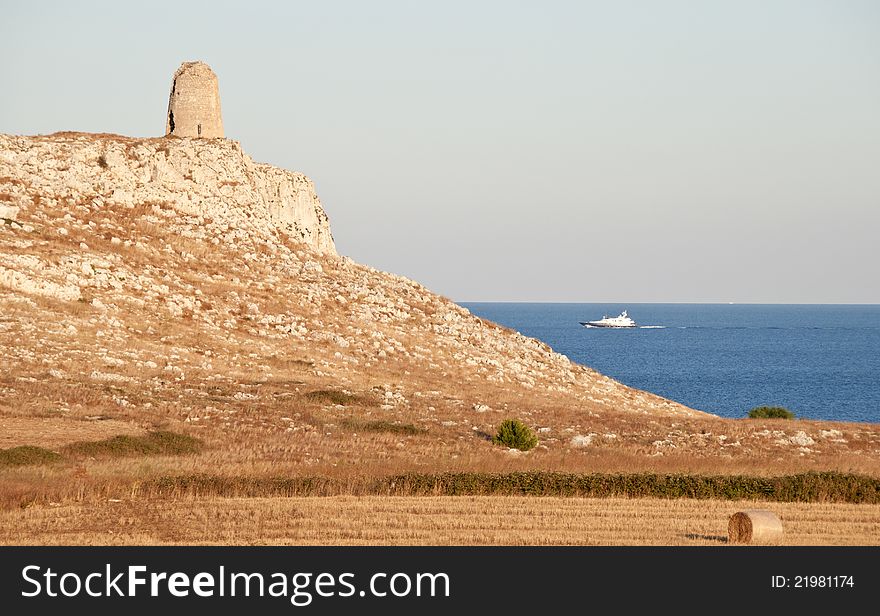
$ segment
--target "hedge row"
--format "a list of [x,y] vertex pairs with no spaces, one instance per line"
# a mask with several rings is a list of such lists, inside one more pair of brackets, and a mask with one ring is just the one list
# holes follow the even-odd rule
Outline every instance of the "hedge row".
[[236,496],[313,496],[337,494],[371,494],[410,496],[507,495],[589,497],[634,497],[745,500],[764,500],[786,502],[880,503],[880,479],[866,476],[831,472],[814,472],[776,477],[732,476],[709,476],[678,474],[583,474],[548,472],[515,472],[511,473],[473,473],[407,474],[371,479],[341,480],[317,477],[228,477],[207,475],[171,476],[148,481],[140,485],[147,491],[158,494]]

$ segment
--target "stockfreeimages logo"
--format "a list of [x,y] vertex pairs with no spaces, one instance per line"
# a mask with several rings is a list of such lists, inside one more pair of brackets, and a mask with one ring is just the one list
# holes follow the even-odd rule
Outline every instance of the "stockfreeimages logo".
[[175,597],[260,597],[287,598],[293,606],[302,607],[310,605],[316,597],[328,598],[375,597],[450,597],[450,581],[447,573],[397,573],[377,572],[371,576],[365,588],[358,590],[353,572],[336,574],[304,572],[290,573],[229,572],[221,565],[216,573],[204,571],[192,575],[182,572],[151,571],[144,565],[131,565],[121,571],[106,563],[104,570],[87,573],[61,572],[35,565],[25,566],[21,572],[23,587],[21,596],[26,598],[45,597],[90,597],[94,598],[115,597],[125,598],[170,596]]

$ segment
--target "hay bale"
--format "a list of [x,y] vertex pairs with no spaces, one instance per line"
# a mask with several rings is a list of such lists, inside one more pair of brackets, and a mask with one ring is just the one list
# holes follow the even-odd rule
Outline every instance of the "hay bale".
[[728,538],[730,543],[752,543],[773,544],[781,542],[783,535],[782,523],[776,514],[766,510],[745,510],[734,514],[730,518],[728,526]]

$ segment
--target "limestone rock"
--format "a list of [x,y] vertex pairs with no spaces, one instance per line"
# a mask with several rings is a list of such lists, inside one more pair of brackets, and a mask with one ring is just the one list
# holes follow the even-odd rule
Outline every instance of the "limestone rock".
[[222,225],[264,238],[282,233],[320,253],[336,254],[328,220],[310,179],[302,174],[254,162],[235,141],[180,138],[133,139],[120,136],[60,133],[55,135],[32,137],[0,135],[0,192],[12,195],[22,203],[31,204],[42,199],[121,205],[130,208],[151,208],[161,212],[209,218],[215,225]]
[[8,205],[4,204],[0,204],[0,219],[16,220],[20,208],[16,206]]
[[813,438],[809,436],[806,432],[802,431],[798,431],[794,436],[789,437],[789,440],[792,444],[802,446],[802,447],[809,446],[815,444],[815,442]]
[[575,435],[570,441],[571,446],[578,448],[582,448],[587,447],[591,445],[595,436],[596,435],[592,433],[587,435]]

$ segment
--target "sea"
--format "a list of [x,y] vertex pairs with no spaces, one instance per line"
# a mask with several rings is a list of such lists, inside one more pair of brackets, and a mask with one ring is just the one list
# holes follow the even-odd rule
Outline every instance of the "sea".
[[[784,406],[801,418],[880,423],[880,305],[631,304],[563,303],[463,303],[472,313],[546,342],[556,351],[632,387],[652,392],[694,408],[727,417],[744,417],[753,406]],[[624,309],[640,327],[629,329],[587,328],[578,323],[620,314]]]

